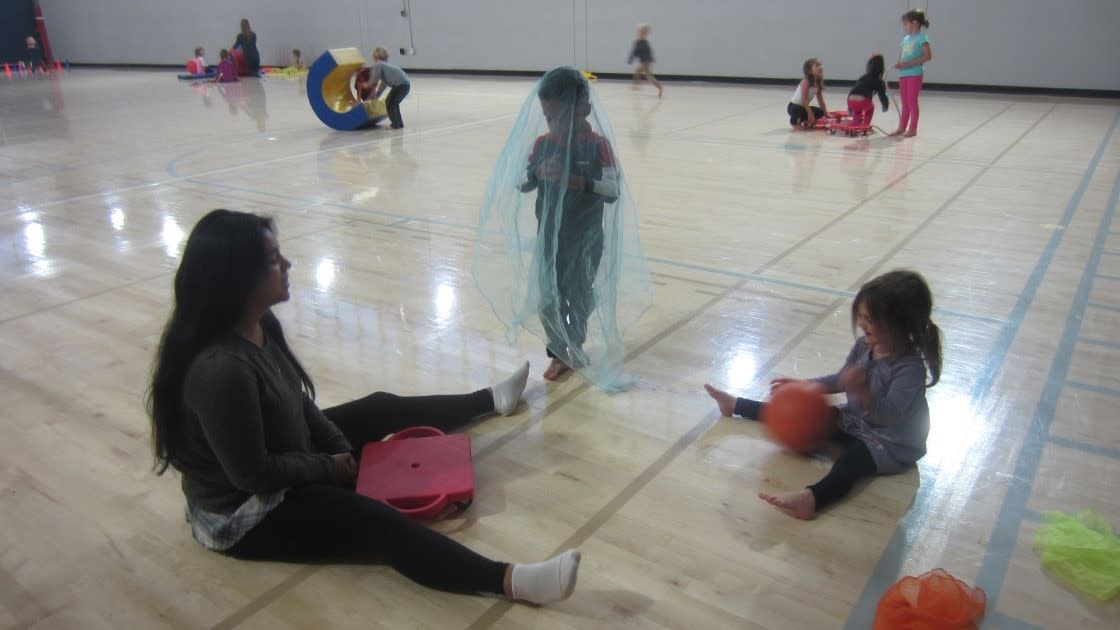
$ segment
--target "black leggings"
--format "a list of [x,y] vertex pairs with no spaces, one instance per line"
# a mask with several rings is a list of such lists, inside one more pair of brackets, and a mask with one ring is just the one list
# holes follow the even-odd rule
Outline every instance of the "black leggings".
[[[798,104],[790,102],[787,107],[787,112],[790,117],[790,125],[799,125],[808,121],[808,112],[806,108]],[[814,106],[809,106],[813,113],[814,117],[818,119],[823,117],[826,113],[824,110]]]
[[[408,519],[390,506],[355,493],[353,489],[323,484],[308,484],[289,488],[283,501],[226,553],[244,559],[306,563],[387,561],[396,571],[425,586],[455,592],[504,593],[504,578],[508,565],[485,558],[444,535]],[[406,397],[380,392],[346,404],[324,410],[325,415],[339,427],[358,452],[364,444],[413,425],[431,425],[447,431],[495,408],[490,390],[480,390],[469,395]]]
[[[865,443],[858,438],[837,430],[832,439],[844,448],[841,455],[837,458],[828,474],[818,482],[807,487],[814,495],[816,510],[821,510],[843,498],[859,479],[875,475],[877,471],[873,458]],[[753,420],[759,419],[763,403],[745,398],[736,398],[735,414]]]

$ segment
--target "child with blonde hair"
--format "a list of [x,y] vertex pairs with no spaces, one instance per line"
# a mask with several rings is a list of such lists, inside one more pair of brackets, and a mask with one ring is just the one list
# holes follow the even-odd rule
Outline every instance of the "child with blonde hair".
[[651,28],[649,24],[642,23],[637,26],[637,39],[634,43],[627,63],[633,63],[636,58],[640,62],[633,75],[633,80],[635,87],[642,78],[646,78],[657,88],[659,98],[663,91],[662,85],[653,74],[651,69],[654,58],[648,39]]
[[370,68],[361,72],[357,82],[357,90],[361,100],[370,100],[380,98],[381,94],[388,88],[389,92],[385,99],[387,111],[393,129],[403,128],[403,121],[400,110],[400,104],[410,91],[410,80],[407,74],[398,66],[388,63],[389,55],[388,51],[382,47],[376,47],[373,52],[374,65]]

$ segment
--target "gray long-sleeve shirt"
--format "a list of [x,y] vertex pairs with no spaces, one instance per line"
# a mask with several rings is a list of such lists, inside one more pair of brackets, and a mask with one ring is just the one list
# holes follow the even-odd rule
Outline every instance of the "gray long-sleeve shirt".
[[383,61],[380,61],[373,64],[370,74],[369,85],[378,85],[375,96],[378,99],[386,87],[393,88],[410,83],[409,77],[401,68]]
[[831,392],[839,391],[839,377],[843,369],[854,366],[864,370],[871,395],[869,408],[864,408],[858,396],[848,393],[846,404],[840,407],[840,429],[865,443],[872,455],[879,473],[884,474],[900,472],[924,456],[930,421],[928,405],[925,397],[926,367],[920,355],[915,353],[889,359],[872,359],[870,347],[861,338],[856,341],[840,371],[834,374],[814,379]]
[[301,483],[332,482],[335,468],[331,455],[352,450],[348,440],[303,391],[295,368],[275,342],[267,337],[262,348],[232,333],[204,349],[195,359],[185,377],[184,406],[187,417],[185,442],[177,466],[182,472],[182,488],[190,505],[213,513],[229,514],[255,494],[274,492]]

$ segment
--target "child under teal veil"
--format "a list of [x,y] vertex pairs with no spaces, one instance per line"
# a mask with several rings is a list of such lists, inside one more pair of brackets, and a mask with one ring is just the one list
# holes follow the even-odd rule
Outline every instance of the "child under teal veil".
[[478,287],[504,325],[511,343],[524,328],[542,340],[552,361],[544,377],[552,380],[572,369],[606,391],[618,391],[634,380],[623,371],[626,355],[623,343],[625,335],[649,305],[652,289],[638,234],[637,216],[621,166],[612,147],[612,134],[602,106],[579,69],[561,66],[545,74],[526,99],[494,169],[480,213],[477,247],[472,271]]

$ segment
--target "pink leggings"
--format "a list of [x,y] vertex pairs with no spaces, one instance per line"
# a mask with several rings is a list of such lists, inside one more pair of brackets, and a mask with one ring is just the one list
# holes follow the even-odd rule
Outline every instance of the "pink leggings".
[[875,111],[874,104],[870,99],[853,100],[849,98],[847,102],[849,111],[852,115],[853,119],[853,125],[857,126],[870,125]]
[[919,112],[918,98],[922,83],[922,75],[915,76],[903,76],[899,78],[899,90],[902,101],[900,115],[899,130],[905,130],[916,134],[918,124]]

